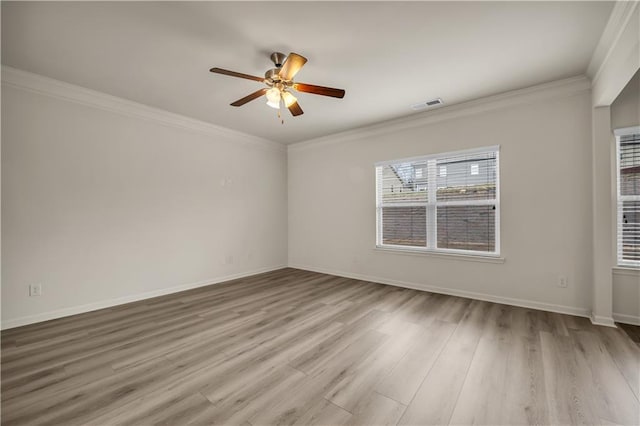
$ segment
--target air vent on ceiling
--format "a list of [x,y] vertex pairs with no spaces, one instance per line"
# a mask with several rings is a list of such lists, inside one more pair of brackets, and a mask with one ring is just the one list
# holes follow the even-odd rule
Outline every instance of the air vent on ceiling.
[[414,105],[413,104],[411,108],[415,110],[420,110],[430,108],[432,108],[443,105],[443,102],[441,98],[437,98],[435,99],[434,99],[423,102]]

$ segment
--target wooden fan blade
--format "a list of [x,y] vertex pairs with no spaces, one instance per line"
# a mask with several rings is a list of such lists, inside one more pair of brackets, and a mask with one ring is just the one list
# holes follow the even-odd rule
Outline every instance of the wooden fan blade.
[[339,98],[343,98],[345,94],[345,91],[341,89],[332,88],[302,83],[295,83],[293,86],[294,89],[298,91],[303,92],[332,97]]
[[250,75],[249,75],[215,67],[210,69],[210,72],[215,73],[221,74],[229,76],[247,79],[256,81],[260,82],[264,82],[264,78]]
[[291,52],[287,57],[279,73],[279,75],[282,80],[289,81],[291,80],[307,61],[308,60],[304,57],[295,53]]
[[296,116],[301,115],[304,113],[300,106],[299,106],[298,102],[294,102],[293,104],[288,107],[289,110],[293,116]]
[[264,95],[268,89],[267,88],[263,88],[244,97],[230,104],[232,106],[238,107],[243,105],[247,103]]

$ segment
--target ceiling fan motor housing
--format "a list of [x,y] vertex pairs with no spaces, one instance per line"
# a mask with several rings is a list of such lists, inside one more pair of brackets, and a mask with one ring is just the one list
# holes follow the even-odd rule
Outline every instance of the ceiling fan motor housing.
[[255,81],[266,84],[266,88],[260,89],[230,104],[236,107],[241,106],[264,95],[269,99],[268,105],[279,109],[279,104],[282,100],[293,116],[304,114],[296,99],[287,89],[293,88],[297,91],[338,98],[344,98],[345,90],[294,82],[294,77],[306,62],[307,58],[293,52],[288,55],[278,52],[273,52],[270,57],[276,67],[265,72],[264,78],[215,67],[210,69],[211,72]]
[[273,68],[265,72],[265,79],[267,83],[271,83],[276,82],[280,80],[279,73],[280,69],[278,68]]

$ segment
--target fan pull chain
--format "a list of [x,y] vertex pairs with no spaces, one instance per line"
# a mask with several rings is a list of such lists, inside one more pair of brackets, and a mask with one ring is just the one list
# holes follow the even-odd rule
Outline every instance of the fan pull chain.
[[277,115],[280,120],[282,125],[284,124],[284,121],[281,115],[280,110],[277,110]]

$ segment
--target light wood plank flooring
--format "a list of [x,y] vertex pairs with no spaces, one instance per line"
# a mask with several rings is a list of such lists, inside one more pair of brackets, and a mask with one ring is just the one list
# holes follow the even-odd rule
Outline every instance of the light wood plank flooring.
[[587,319],[399,288],[293,269],[285,269],[230,282],[2,332],[2,424],[103,425],[128,424],[328,425],[519,424],[640,424],[640,349],[623,330],[592,326]]

